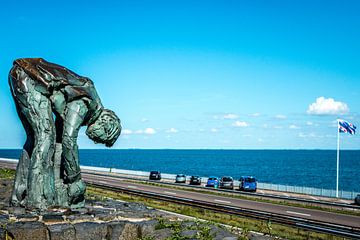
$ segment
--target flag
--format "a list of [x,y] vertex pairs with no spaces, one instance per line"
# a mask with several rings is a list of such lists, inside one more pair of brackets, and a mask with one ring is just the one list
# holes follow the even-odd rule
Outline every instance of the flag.
[[352,135],[354,135],[356,131],[356,126],[351,123],[348,122],[344,120],[339,119],[338,122],[338,124],[339,132],[343,132],[348,133]]

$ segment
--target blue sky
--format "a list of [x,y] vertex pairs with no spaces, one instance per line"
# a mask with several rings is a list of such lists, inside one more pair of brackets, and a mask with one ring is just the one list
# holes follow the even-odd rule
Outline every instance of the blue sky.
[[[274,149],[336,149],[336,119],[340,117],[360,126],[360,14],[360,3],[356,1],[96,1],[62,1],[58,3],[46,1],[7,1],[1,3],[0,14],[0,77],[0,148],[20,148],[25,140],[24,131],[17,117],[7,84],[7,75],[14,59],[22,57],[41,57],[65,66],[93,80],[105,106],[115,111],[123,122],[123,133],[114,148],[175,148]],[[342,149],[360,149],[360,137],[341,134],[341,145]],[[83,128],[79,137],[79,148],[102,148],[86,138]]]

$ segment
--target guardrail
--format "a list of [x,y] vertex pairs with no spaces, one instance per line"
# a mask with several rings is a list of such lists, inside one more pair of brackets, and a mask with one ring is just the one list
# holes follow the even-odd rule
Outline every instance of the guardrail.
[[[258,188],[263,189],[278,191],[285,192],[297,193],[311,195],[316,196],[331,197],[335,198],[336,196],[336,190],[319,188],[306,187],[302,186],[294,186],[277,184],[265,183],[258,183]],[[353,192],[340,190],[339,193],[339,198],[345,199],[349,199],[353,200],[360,192]]]

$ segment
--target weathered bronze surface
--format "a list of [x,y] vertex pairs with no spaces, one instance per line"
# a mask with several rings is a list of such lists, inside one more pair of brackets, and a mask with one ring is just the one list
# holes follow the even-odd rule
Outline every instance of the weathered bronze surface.
[[59,65],[48,62],[41,58],[26,58],[15,60],[9,75],[9,84],[19,117],[27,134],[27,139],[18,163],[11,204],[15,206],[43,209],[54,206],[78,208],[84,206],[85,183],[81,180],[77,140],[79,130],[81,126],[87,126],[86,135],[96,143],[102,143],[109,147],[113,145],[121,133],[120,120],[113,111],[104,108],[96,91],[93,82],[88,78],[80,76],[68,69]]

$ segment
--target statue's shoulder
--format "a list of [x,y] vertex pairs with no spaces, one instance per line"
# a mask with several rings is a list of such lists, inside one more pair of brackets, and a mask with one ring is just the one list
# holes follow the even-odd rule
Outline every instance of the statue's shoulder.
[[34,66],[43,61],[45,60],[42,58],[17,58],[19,59],[15,59],[13,63],[15,65],[17,65],[23,68],[28,68],[32,66],[34,67]]

